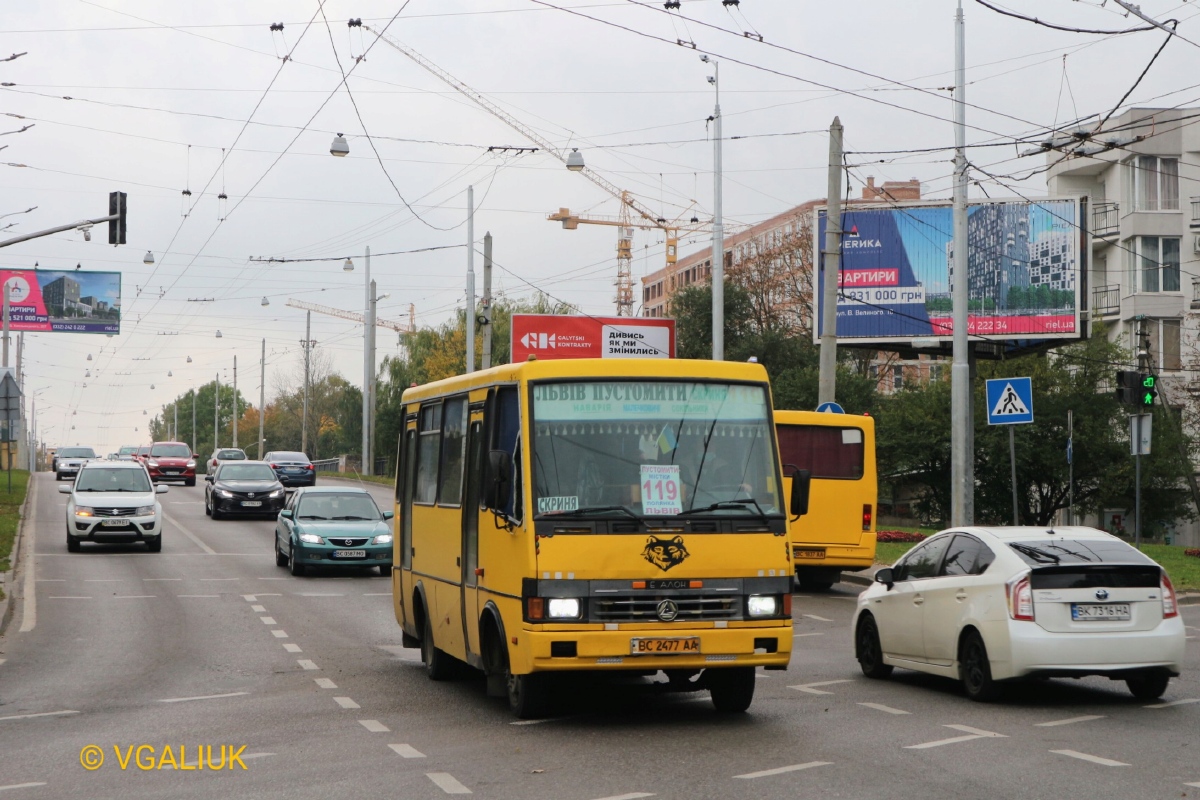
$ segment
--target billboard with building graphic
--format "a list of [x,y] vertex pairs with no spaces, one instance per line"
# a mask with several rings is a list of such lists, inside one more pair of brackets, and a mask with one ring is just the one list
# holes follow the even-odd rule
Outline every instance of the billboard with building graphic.
[[[1086,232],[1077,199],[1050,199],[1033,202],[1004,200],[971,203],[968,210],[968,327],[971,335],[1004,340],[1070,339],[1080,337],[1080,299],[1086,276]],[[952,206],[944,204],[900,204],[879,208],[852,208],[844,212],[837,312],[837,337],[862,343],[901,343],[917,339],[952,338],[953,278],[957,266],[953,245]],[[824,287],[823,246],[827,219],[822,209],[815,231],[815,248],[821,265],[814,290],[814,338],[819,341]]]
[[10,326],[13,331],[120,334],[121,272],[64,271],[19,269],[0,269],[0,284],[9,286]]

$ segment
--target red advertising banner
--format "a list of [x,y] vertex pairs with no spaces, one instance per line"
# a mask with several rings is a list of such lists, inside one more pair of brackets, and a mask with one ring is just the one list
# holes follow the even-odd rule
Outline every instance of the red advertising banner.
[[0,267],[0,286],[8,285],[10,305],[10,328],[14,331],[40,331],[120,334],[121,272],[61,271]]
[[674,358],[676,345],[675,323],[673,319],[659,318],[513,314],[511,328],[511,350],[513,363],[527,360],[531,354],[540,359],[602,358]]

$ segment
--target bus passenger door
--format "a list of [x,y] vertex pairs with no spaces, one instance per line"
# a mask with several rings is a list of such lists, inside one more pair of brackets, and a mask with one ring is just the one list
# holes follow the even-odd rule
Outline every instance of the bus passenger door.
[[482,472],[483,439],[482,432],[482,415],[475,414],[470,424],[466,449],[467,460],[466,464],[462,505],[462,551],[461,600],[463,632],[468,656],[481,654],[478,619],[479,619],[478,588],[481,575],[477,570],[479,564],[478,551],[478,542],[480,511],[480,483]]
[[413,496],[415,480],[417,431],[415,426],[409,425],[404,432],[403,449],[400,480],[402,484],[399,490],[400,510],[399,540],[397,544],[399,558],[393,560],[397,577],[393,579],[394,604],[402,616],[401,625],[415,635],[417,622],[412,616],[412,605],[411,601],[414,583],[412,572],[412,532]]

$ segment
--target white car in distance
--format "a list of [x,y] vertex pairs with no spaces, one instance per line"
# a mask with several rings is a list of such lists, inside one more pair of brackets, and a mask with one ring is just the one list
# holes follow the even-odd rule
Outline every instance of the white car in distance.
[[58,485],[59,492],[70,495],[66,510],[67,548],[69,552],[80,552],[82,542],[117,543],[145,543],[150,552],[160,552],[162,545],[162,508],[155,495],[168,492],[167,485],[153,485],[144,465],[139,462],[113,461],[95,461],[83,465],[74,483]]
[[1005,680],[1027,677],[1082,677],[1096,675],[1125,681],[1133,696],[1145,700],[1162,697],[1170,680],[1182,671],[1186,641],[1174,587],[1159,564],[1115,536],[1087,527],[966,527],[937,533],[910,551],[892,567],[876,571],[875,582],[859,596],[853,624],[856,657],[866,677],[886,678],[896,666],[961,680],[969,698],[985,702],[998,698]]
[[244,461],[248,460],[246,453],[241,448],[221,448],[214,451],[207,461],[206,470],[207,474],[213,475],[219,465],[227,461]]

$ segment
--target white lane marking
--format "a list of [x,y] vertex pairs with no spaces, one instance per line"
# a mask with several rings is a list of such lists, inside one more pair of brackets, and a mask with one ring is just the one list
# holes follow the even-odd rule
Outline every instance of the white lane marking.
[[341,597],[346,595],[339,593],[329,593],[308,592],[304,593],[295,593],[296,596],[307,597]]
[[427,773],[427,777],[447,794],[469,794],[473,792],[448,773]]
[[549,722],[554,722],[559,721],[560,718],[541,718],[543,719],[525,720],[521,720],[513,721],[508,724],[512,725],[523,726],[542,724]]
[[265,606],[259,605],[252,605],[251,608],[252,611],[258,613],[265,613]]
[[242,691],[236,692],[203,696],[198,696],[164,699],[160,699],[159,702],[168,703],[172,703],[224,698],[249,695],[249,692]]
[[216,555],[216,551],[211,548],[200,540],[199,538],[172,516],[164,511],[163,515],[165,519],[177,528],[195,544],[203,550],[207,555]]
[[895,715],[909,715],[911,712],[906,711],[880,704],[864,702],[859,702],[858,705]]
[[1035,727],[1054,727],[1101,719],[1106,717],[1102,715],[1085,715],[1064,719],[1034,724]]
[[292,643],[284,643],[283,646],[286,652],[293,653],[298,653],[303,652],[299,645]]
[[[66,582],[66,579],[35,579],[39,582]],[[1186,627],[1191,627],[1190,625]]]
[[3,791],[11,789],[16,789],[37,787],[46,785],[46,782],[29,782],[31,783],[14,784],[12,785],[0,786],[0,791]]
[[263,616],[259,618],[264,624],[269,625],[273,625],[278,624],[273,617]]
[[0,717],[0,721],[14,720],[53,716],[66,715],[71,715],[80,713],[79,711],[71,710],[64,710],[60,711],[35,713],[29,714]]
[[256,596],[259,597],[268,597],[266,596],[280,597],[283,595],[279,593],[261,593]]
[[252,603],[257,601],[257,595],[242,595],[243,599],[247,601]]
[[286,632],[281,629],[271,630],[272,635],[276,638],[288,638]]
[[319,688],[326,689],[334,689],[338,688],[333,680],[326,678],[316,678],[315,681]]
[[836,680],[817,682],[800,685],[791,685],[788,688],[812,694],[821,695],[828,695],[834,693],[815,688],[817,687],[840,684],[851,682],[848,678]]
[[808,769],[821,766],[829,765],[833,762],[827,762],[815,761],[805,763],[738,775],[732,776],[737,779],[753,779],[771,776]]
[[1200,782],[1190,782],[1188,783],[1183,784],[1190,787],[1195,787],[1200,788]]
[[177,595],[177,597],[182,598],[219,598],[221,595]]
[[315,663],[312,660],[302,659],[297,661],[300,667],[305,670],[317,670],[319,669]]
[[1165,708],[1196,703],[1200,703],[1200,698],[1188,698],[1179,700],[1144,706],[1146,708]]
[[794,634],[794,638],[798,638],[824,635],[824,632],[811,632],[807,633]]
[[645,798],[655,796],[653,793],[630,793],[621,795],[608,797],[604,798],[599,798],[599,800],[638,800],[641,798]]
[[[90,596],[49,596],[48,599],[94,599]],[[26,630],[23,623],[22,632]],[[31,625],[30,630],[33,629]]]
[[343,709],[356,709],[361,707],[359,705],[349,697],[342,696],[338,696],[333,698],[336,703]]
[[127,595],[129,596],[113,595],[114,599],[141,599],[154,598],[157,596],[149,595]]
[[[25,576],[23,588],[22,619],[19,632],[29,632],[33,630],[36,624],[36,615],[35,560],[34,547],[28,546],[23,548],[25,563]],[[32,481],[29,488],[30,520],[31,530],[36,530],[38,481]]]
[[0,665],[3,665],[6,661],[6,659],[2,658],[0,658]]
[[942,726],[955,730],[962,731],[968,735],[907,746],[903,749],[925,749],[985,738],[1007,738],[1006,735],[979,729],[964,725],[951,724]]
[[772,676],[769,676],[765,674],[760,673],[756,673],[755,676],[756,679],[768,679]]
[[143,578],[142,580],[146,582],[154,582],[177,581],[182,581],[182,578]]
[[1051,750],[1050,752],[1086,761],[1104,766],[1119,767],[1126,767],[1131,764],[1088,754],[1072,750]]
[[359,720],[360,724],[370,732],[390,732],[389,728],[376,720]]
[[425,755],[408,744],[389,744],[388,747],[401,756],[405,758],[424,758]]
[[803,614],[802,616],[806,618],[818,621],[825,622],[832,622],[832,620],[827,618],[811,614]]

